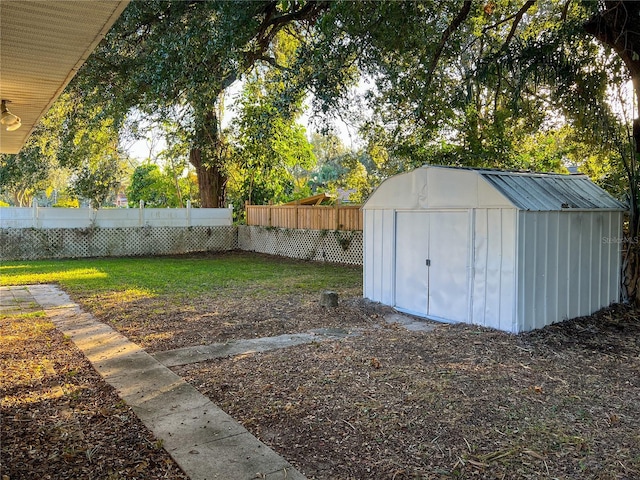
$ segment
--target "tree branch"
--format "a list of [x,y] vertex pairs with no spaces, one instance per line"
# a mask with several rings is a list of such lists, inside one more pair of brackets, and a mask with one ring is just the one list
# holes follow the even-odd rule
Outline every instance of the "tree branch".
[[275,68],[282,71],[288,71],[292,70],[282,65],[278,64],[275,58],[263,55],[263,56],[256,57],[255,61],[263,61],[269,64]]
[[287,13],[273,18],[271,25],[276,26],[289,23],[293,21],[305,19],[329,7],[331,2],[327,1],[310,1],[299,10]]
[[565,21],[567,17],[568,13],[568,10],[571,3],[571,0],[567,0],[563,7],[563,8],[561,16],[561,21]]
[[509,44],[513,38],[516,32],[517,28],[525,13],[535,4],[535,0],[528,0],[522,7],[514,16],[514,21],[509,32],[501,49],[502,50],[506,50]]
[[301,8],[297,10],[280,15],[274,16],[275,9],[269,11],[260,27],[256,38],[261,51],[268,47],[276,33],[284,26],[292,22],[309,18],[325,9],[329,7],[330,2],[326,1],[310,1]]
[[471,9],[472,1],[466,0],[457,15],[442,35],[439,43],[435,51],[427,73],[427,87],[430,86],[433,74],[436,68],[445,46],[452,34],[459,28],[462,23],[468,16]]

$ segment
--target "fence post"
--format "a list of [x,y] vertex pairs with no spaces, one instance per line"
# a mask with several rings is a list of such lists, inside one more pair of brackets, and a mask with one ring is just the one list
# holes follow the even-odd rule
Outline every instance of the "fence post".
[[245,201],[245,221],[247,226],[251,225],[250,220],[250,211],[249,207],[250,205],[250,201],[246,200],[248,201]]
[[32,228],[39,228],[39,216],[38,203],[36,198],[35,197],[32,201]]
[[191,200],[187,200],[186,205],[186,226],[189,227],[191,226]]
[[340,224],[339,219],[340,209],[340,205],[341,201],[339,198],[336,202],[335,207],[335,230],[339,230]]
[[141,200],[139,202],[139,226],[144,226],[144,202],[145,201]]
[[272,207],[273,203],[270,199],[268,206],[269,204],[268,211],[268,226],[271,227],[272,225]]

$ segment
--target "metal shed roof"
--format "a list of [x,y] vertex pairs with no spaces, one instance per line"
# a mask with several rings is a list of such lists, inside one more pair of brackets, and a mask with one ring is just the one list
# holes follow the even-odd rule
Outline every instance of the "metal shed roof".
[[585,175],[542,174],[483,170],[477,172],[519,209],[531,211],[551,211],[576,209],[585,210],[603,209],[616,210],[627,210],[626,206],[611,196],[595,184]]

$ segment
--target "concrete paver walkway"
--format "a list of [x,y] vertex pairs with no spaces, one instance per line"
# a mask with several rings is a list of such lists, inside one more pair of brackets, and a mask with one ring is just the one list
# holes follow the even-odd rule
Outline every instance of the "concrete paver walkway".
[[7,287],[0,289],[0,303],[3,313],[20,313],[19,305],[35,301],[43,308],[54,324],[78,346],[96,369],[144,423],[163,443],[164,447],[192,480],[244,480],[260,478],[269,479],[301,480],[305,477],[280,456],[252,435],[242,426],[189,384],[152,356],[120,334],[82,310],[61,290],[52,285],[37,285],[25,287]]
[[164,365],[169,367],[189,364],[217,358],[261,352],[310,343],[342,338],[359,333],[339,329],[318,329],[307,333],[287,334],[277,336],[238,340],[234,340],[224,343],[219,343],[186,347],[152,354],[153,357]]

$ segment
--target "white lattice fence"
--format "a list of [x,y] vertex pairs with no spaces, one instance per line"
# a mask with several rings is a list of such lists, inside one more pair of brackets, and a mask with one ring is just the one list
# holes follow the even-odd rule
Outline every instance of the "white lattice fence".
[[237,234],[236,227],[146,227],[115,228],[57,229],[0,229],[0,260],[20,260],[54,258],[71,258],[113,256],[130,256],[180,254],[192,252],[232,250],[237,248]]
[[324,261],[357,265],[363,265],[363,236],[361,231],[304,230],[300,229],[287,229],[253,226],[239,226],[238,231],[238,245],[240,249],[281,256],[318,261]]

